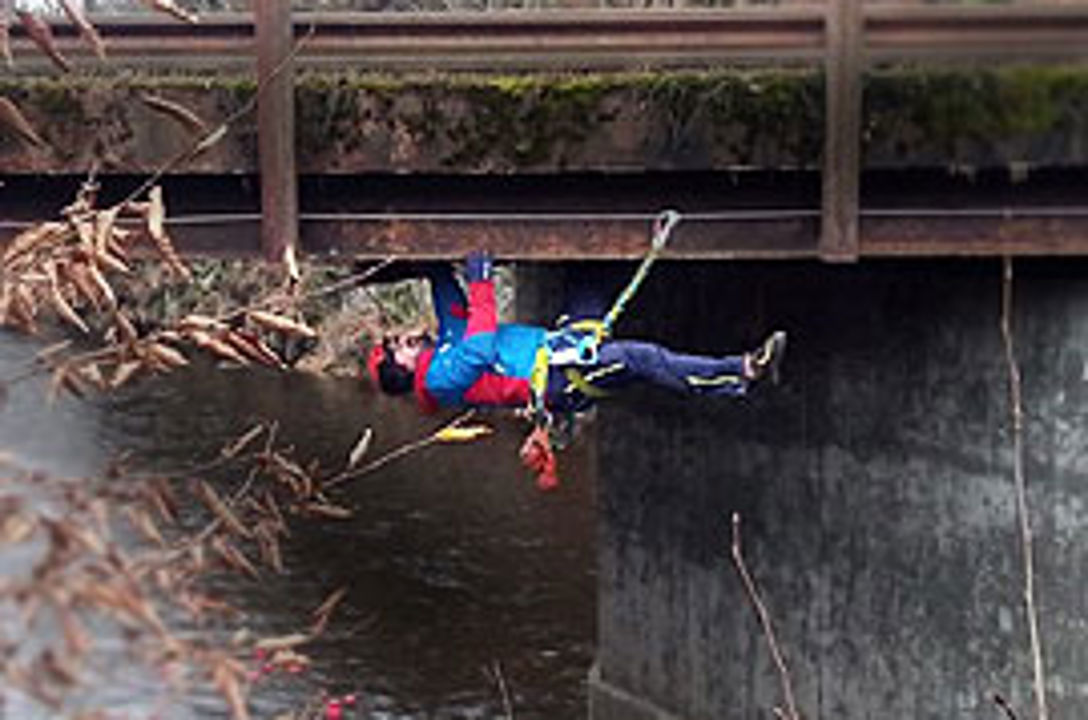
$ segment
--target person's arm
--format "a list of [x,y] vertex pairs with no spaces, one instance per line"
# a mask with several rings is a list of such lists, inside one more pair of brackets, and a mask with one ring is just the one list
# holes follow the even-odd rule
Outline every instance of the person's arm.
[[495,337],[494,333],[481,333],[440,348],[434,355],[427,372],[426,383],[427,390],[439,398],[443,405],[458,404],[464,394],[482,377],[491,371],[496,357]]

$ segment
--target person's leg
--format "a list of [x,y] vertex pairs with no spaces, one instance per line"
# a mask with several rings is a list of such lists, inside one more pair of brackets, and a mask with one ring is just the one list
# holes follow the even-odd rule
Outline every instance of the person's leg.
[[745,355],[729,355],[717,357],[689,354],[675,352],[654,343],[624,340],[606,341],[600,348],[598,365],[583,370],[583,378],[594,387],[606,391],[623,387],[634,382],[645,382],[683,393],[715,396],[720,395],[737,396],[746,394],[750,380]]
[[549,370],[547,405],[555,409],[565,411],[582,411],[611,392],[637,382],[645,382],[686,394],[710,396],[744,396],[751,384],[769,376],[777,383],[778,367],[786,348],[786,332],[775,331],[754,351],[738,355],[712,356],[677,353],[654,343],[622,340],[605,341],[601,346],[596,363],[590,365],[552,366]]

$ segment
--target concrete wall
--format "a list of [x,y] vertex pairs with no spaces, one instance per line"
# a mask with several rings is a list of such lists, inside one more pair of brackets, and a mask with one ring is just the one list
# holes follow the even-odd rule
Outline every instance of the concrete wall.
[[[805,718],[966,720],[1002,716],[990,698],[995,690],[1011,700],[1022,718],[1031,716],[1031,671],[1012,478],[1006,376],[999,329],[1000,263],[993,261],[845,265],[668,265],[652,279],[621,326],[621,334],[662,336],[678,347],[717,352],[754,344],[765,330],[778,325],[792,333],[785,383],[738,402],[684,401],[650,390],[606,404],[600,418],[600,547],[599,662],[591,676],[592,720],[769,718],[782,695],[764,638],[729,557],[729,514],[741,513],[747,562],[766,595]],[[1088,263],[1019,262],[1016,317],[1028,420],[1026,469],[1037,537],[1037,578],[1053,718],[1088,717],[1088,622],[1085,569],[1088,556]]]

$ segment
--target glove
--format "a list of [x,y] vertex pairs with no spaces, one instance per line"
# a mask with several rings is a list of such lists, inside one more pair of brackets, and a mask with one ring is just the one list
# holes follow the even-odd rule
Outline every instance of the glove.
[[491,256],[487,251],[473,251],[466,256],[465,267],[466,280],[471,283],[491,280],[493,264]]

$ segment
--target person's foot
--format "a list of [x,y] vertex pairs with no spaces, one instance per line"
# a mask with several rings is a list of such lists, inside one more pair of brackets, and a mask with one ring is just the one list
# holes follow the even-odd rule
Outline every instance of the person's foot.
[[772,383],[777,384],[779,380],[779,367],[785,352],[787,341],[787,335],[785,331],[775,331],[768,336],[758,349],[746,355],[746,366],[747,374],[750,380],[759,380],[769,375]]

